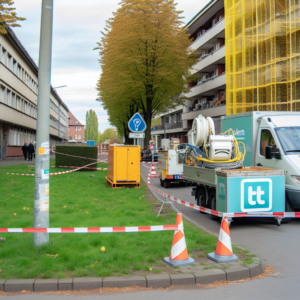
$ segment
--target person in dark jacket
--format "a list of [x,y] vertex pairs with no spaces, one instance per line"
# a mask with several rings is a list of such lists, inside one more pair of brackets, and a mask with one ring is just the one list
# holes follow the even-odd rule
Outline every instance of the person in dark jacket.
[[31,141],[28,147],[28,161],[32,160],[30,161],[32,161],[33,153],[35,152],[34,147]]
[[28,148],[27,143],[24,143],[23,147],[21,149],[23,152],[23,154],[26,161],[27,159]]

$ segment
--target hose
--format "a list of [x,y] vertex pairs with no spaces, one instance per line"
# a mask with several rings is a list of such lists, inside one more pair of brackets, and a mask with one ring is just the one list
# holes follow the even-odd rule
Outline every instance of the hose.
[[[205,142],[203,146],[204,151],[202,151],[197,147],[187,143],[184,144],[189,148],[185,151],[184,160],[185,164],[191,164],[196,166],[203,167],[210,169],[231,169],[242,168],[244,159],[246,152],[245,146],[243,142],[238,142],[235,137],[234,132],[231,128],[225,132],[219,135],[231,134],[233,136],[232,159],[225,161],[214,161],[209,158],[208,152],[206,146]],[[239,148],[239,144],[243,146],[243,153],[240,152]],[[178,152],[178,145],[175,152]],[[179,154],[181,157],[182,159],[182,154]]]

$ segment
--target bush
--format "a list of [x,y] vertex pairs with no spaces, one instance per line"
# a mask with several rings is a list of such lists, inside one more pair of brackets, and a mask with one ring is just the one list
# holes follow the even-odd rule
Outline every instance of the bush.
[[[91,159],[78,158],[76,157],[69,156],[58,154],[55,155],[55,162],[56,166],[72,166],[81,167],[89,164],[93,162],[92,158],[93,159],[98,159],[98,147],[94,146],[73,146],[61,145],[57,145],[56,148],[56,152],[61,153],[73,155],[82,157],[91,158]],[[97,166],[95,165],[91,165],[90,167]],[[95,160],[95,164],[97,163]]]

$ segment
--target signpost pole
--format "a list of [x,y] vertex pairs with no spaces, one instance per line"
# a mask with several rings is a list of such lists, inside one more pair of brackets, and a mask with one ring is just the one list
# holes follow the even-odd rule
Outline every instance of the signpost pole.
[[[38,82],[38,101],[36,142],[35,183],[34,214],[34,228],[49,228],[49,163],[50,145],[49,141],[50,129],[50,92],[51,70],[52,44],[53,11],[53,0],[42,0],[42,9],[40,35],[39,61]],[[34,233],[33,236],[34,245],[39,246],[49,243],[49,233]]]

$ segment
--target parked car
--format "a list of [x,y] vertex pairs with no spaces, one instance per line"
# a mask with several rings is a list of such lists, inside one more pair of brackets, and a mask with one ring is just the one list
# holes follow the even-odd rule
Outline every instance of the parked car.
[[[152,155],[145,157],[141,157],[141,161],[144,162],[152,162]],[[154,153],[154,161],[157,162],[158,160],[158,153]]]

